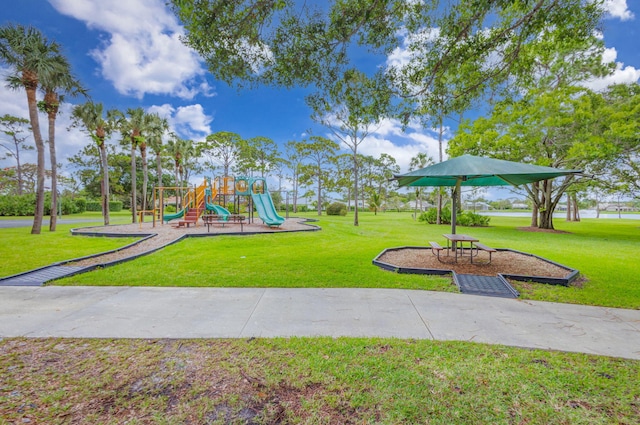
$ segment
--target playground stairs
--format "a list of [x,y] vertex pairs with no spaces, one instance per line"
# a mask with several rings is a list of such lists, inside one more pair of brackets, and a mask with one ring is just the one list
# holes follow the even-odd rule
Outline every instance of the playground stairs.
[[190,206],[182,219],[178,221],[177,226],[173,227],[188,227],[192,224],[196,227],[198,219],[203,213],[205,209],[206,194],[207,184],[205,179],[205,182],[187,195],[185,202],[185,204]]
[[190,227],[190,224],[197,225],[197,221],[200,216],[204,212],[205,208],[204,201],[195,208],[189,208],[186,214],[182,219],[178,221],[178,225],[175,227]]

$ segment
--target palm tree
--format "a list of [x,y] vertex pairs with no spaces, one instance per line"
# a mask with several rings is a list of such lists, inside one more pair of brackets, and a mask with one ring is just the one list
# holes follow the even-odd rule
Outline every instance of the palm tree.
[[44,92],[44,100],[39,105],[42,111],[46,113],[48,118],[49,149],[50,153],[51,175],[51,197],[50,220],[49,231],[56,231],[58,205],[57,184],[57,162],[55,142],[55,123],[60,104],[64,101],[65,93],[74,96],[79,94],[86,95],[86,91],[81,85],[78,80],[73,77],[70,71],[70,66],[66,58],[60,57],[60,62],[64,64],[63,68],[57,69],[51,73],[46,73],[41,80],[41,87]]
[[[128,118],[120,112],[119,124],[120,130],[123,137],[123,142],[129,144],[131,154],[131,202],[132,222],[137,223],[137,198],[136,153],[138,145],[144,141],[144,137],[143,133],[147,130],[149,115],[145,113],[141,107],[133,109],[129,108],[126,113]],[[146,146],[145,148],[145,156],[146,154]]]
[[109,176],[108,161],[105,142],[115,128],[117,111],[111,110],[107,111],[105,120],[103,109],[103,104],[89,101],[84,104],[75,106],[72,112],[73,121],[72,126],[77,127],[81,125],[99,147],[102,177],[101,186],[101,200],[104,225],[109,225],[110,220],[109,211]]
[[[433,164],[433,159],[423,152],[421,152],[412,157],[410,161],[409,169],[410,171],[423,168],[428,165]],[[421,188],[416,186],[416,205],[415,209],[418,210],[418,202],[420,199],[420,209],[422,209]]]
[[377,210],[381,207],[382,203],[382,197],[380,193],[375,191],[376,190],[372,190],[369,196],[369,201],[368,199],[369,207],[374,209],[374,215],[377,215]]
[[[149,117],[149,123],[146,140],[146,143],[154,153],[156,158],[156,165],[157,185],[162,186],[162,168],[161,155],[164,147],[162,138],[169,128],[168,122],[166,118],[162,118],[157,114],[151,114]],[[147,189],[147,172],[143,170],[143,209],[146,209]],[[146,169],[146,153],[143,157],[143,169]],[[142,151],[142,144],[141,146],[141,153]]]
[[64,65],[58,44],[47,40],[40,31],[32,27],[8,24],[0,28],[0,62],[5,63],[14,72],[6,78],[10,87],[15,89],[22,88],[26,91],[30,121],[37,153],[36,201],[33,224],[31,234],[40,234],[44,212],[45,155],[44,144],[40,130],[36,94],[42,76],[55,74],[59,70],[64,70]]
[[167,151],[174,161],[174,173],[177,186],[184,186],[184,160],[193,150],[193,142],[190,140],[181,139],[174,135],[173,138],[168,142]]

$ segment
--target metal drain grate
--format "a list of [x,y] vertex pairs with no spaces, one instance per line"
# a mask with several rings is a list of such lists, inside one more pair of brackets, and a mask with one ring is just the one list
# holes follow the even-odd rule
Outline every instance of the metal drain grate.
[[46,282],[75,274],[87,268],[88,267],[70,266],[51,266],[37,270],[0,280],[0,286],[41,286]]
[[498,277],[476,275],[464,274],[456,274],[455,277],[456,283],[460,289],[461,292],[467,294],[491,296],[509,298],[517,298],[519,294],[505,279]]

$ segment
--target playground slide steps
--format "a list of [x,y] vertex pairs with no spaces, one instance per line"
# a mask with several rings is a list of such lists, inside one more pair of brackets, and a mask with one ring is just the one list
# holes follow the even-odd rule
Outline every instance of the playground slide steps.
[[204,202],[200,202],[202,203],[196,208],[190,208],[187,212],[183,219],[178,221],[177,227],[188,227],[192,224],[196,225],[198,219],[205,209],[204,206]]

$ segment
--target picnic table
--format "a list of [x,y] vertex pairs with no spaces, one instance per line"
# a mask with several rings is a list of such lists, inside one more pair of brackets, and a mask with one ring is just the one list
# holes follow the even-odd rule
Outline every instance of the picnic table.
[[243,225],[246,219],[246,215],[232,214],[226,215],[206,214],[201,216],[203,223],[207,225],[207,231],[210,232],[210,226],[216,224],[220,224],[223,228],[227,224],[240,224],[242,233],[243,231]]
[[474,243],[479,242],[479,239],[468,235],[458,234],[442,234],[447,240],[447,250],[449,253],[450,245],[454,252],[455,262],[458,260],[458,256],[463,257],[464,255],[464,243],[469,243],[469,254],[472,258],[473,254]]
[[[470,262],[473,263],[473,257],[478,255],[480,249],[489,253],[489,259],[488,263],[491,263],[492,257],[492,253],[498,251],[495,249],[487,246],[480,243],[478,238],[462,234],[442,234],[447,240],[447,256],[451,245],[454,252],[455,261],[456,263],[459,257],[464,257],[464,244],[469,243],[469,251]],[[474,248],[475,250],[475,256],[474,253]]]

